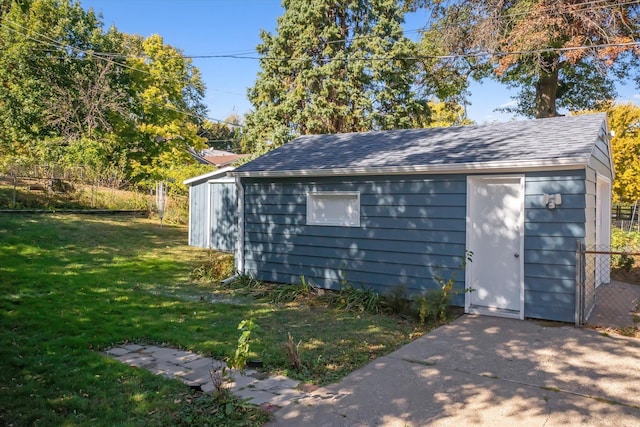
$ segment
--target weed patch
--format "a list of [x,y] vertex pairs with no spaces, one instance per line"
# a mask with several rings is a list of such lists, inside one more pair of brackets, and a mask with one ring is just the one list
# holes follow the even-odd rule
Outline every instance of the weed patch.
[[238,328],[241,332],[235,351],[229,361],[229,366],[244,373],[250,351],[250,346],[251,342],[254,338],[254,332],[258,330],[258,325],[255,324],[251,318],[247,320],[242,320],[238,326]]
[[[454,287],[456,274],[455,272],[447,279],[437,275],[433,279],[441,286],[437,289],[432,289],[414,298],[414,312],[420,324],[425,325],[430,323],[436,325],[447,322],[453,296],[459,294],[474,291],[470,288],[462,290],[456,290]],[[472,261],[473,252],[467,251],[464,259],[458,268],[459,270],[463,270],[468,262]]]
[[301,342],[295,343],[292,336],[289,332],[287,342],[283,344],[283,348],[285,352],[286,358],[288,362],[295,370],[300,371],[303,369],[303,365],[299,349]]
[[223,253],[211,250],[207,250],[208,255],[205,261],[191,271],[191,276],[192,280],[206,283],[209,282],[218,282],[230,277],[234,272],[234,258],[233,254]]
[[329,294],[328,300],[331,305],[341,310],[359,313],[367,312],[376,314],[381,311],[382,299],[380,295],[377,291],[363,287],[357,288],[348,283],[343,283],[340,290],[336,293]]
[[288,284],[275,286],[269,288],[268,297],[269,301],[273,303],[279,304],[291,302],[298,300],[307,299],[317,295],[320,291],[306,280],[304,276],[301,276],[301,281],[300,285],[296,284]]

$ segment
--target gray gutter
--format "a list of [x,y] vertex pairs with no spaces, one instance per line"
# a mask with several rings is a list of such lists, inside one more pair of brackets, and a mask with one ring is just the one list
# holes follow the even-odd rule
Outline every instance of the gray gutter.
[[572,158],[557,158],[537,161],[505,161],[450,164],[421,165],[415,166],[365,167],[353,167],[330,169],[316,169],[294,170],[230,171],[228,175],[238,177],[309,177],[342,176],[391,175],[436,174],[481,173],[493,173],[497,172],[506,173],[582,169],[588,165],[588,160]]

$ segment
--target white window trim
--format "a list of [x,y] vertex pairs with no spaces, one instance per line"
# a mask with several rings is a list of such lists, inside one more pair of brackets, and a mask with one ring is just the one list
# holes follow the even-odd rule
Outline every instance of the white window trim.
[[[313,191],[311,192],[307,192],[306,197],[307,202],[306,211],[306,225],[331,226],[360,227],[360,191]],[[312,201],[314,196],[326,196],[345,197],[347,196],[351,197],[355,196],[355,198],[357,213],[356,217],[352,220],[344,218],[333,220],[320,220],[312,218],[311,213],[313,209]]]

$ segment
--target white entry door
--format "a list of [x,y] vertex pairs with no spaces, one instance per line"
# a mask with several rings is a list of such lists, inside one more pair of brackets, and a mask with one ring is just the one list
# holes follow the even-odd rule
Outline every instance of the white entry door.
[[524,261],[524,231],[524,176],[481,176],[468,178],[467,217],[467,249],[473,252],[472,262],[468,263],[466,273],[466,287],[474,289],[466,294],[465,301],[466,312],[524,319],[524,282],[523,277]]

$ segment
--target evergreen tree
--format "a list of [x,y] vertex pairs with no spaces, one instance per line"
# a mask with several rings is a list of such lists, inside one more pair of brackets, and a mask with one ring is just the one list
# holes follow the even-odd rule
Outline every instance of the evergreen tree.
[[428,124],[430,115],[427,101],[416,94],[414,85],[417,72],[416,45],[402,34],[403,15],[395,0],[318,0],[311,2],[304,0],[283,0],[285,12],[278,20],[275,34],[262,31],[262,42],[257,49],[261,56],[261,68],[254,87],[249,90],[249,97],[255,109],[247,115],[243,138],[245,151],[260,151],[268,148],[264,142],[271,141],[272,146],[277,146],[298,135],[362,131],[381,129],[420,127]]

